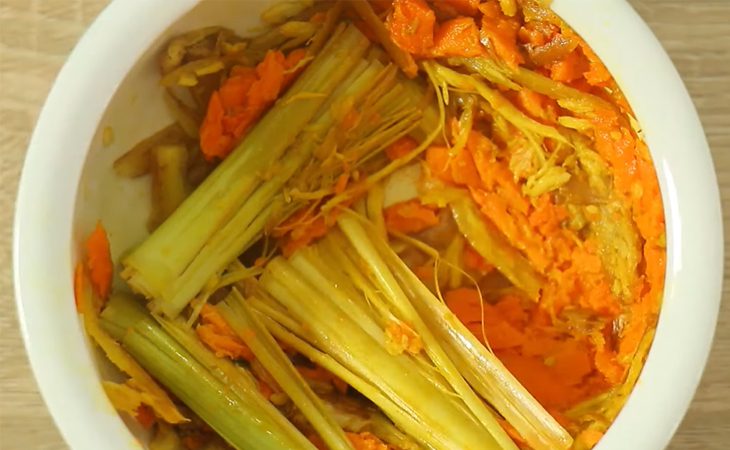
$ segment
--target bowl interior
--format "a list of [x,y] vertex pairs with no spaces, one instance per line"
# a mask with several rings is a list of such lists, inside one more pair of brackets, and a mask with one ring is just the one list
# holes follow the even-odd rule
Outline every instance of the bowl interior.
[[[89,450],[102,441],[108,449],[129,449],[147,438],[133,422],[127,424],[137,438],[132,437],[107,401],[98,382],[99,374],[114,373],[102,364],[97,366],[75,317],[70,280],[77,251],[98,219],[102,221],[109,234],[114,261],[145,237],[150,181],[145,177],[134,180],[118,178],[111,167],[114,160],[141,139],[171,122],[162,99],[157,61],[160,49],[175,34],[202,26],[221,25],[247,35],[258,25],[259,13],[274,1],[224,1],[220,0],[167,2],[156,0],[156,16],[147,22],[146,38],[132,39],[126,64],[109,71],[106,85],[101,86],[88,73],[100,75],[114,55],[110,41],[88,42],[92,37],[127,32],[119,21],[136,17],[132,5],[116,1],[91,29],[60,76],[42,116],[32,142],[21,185],[16,226],[16,284],[26,344],[41,390],[70,447]],[[596,0],[589,9],[582,0],[555,0],[554,9],[582,35],[604,61],[624,91],[642,125],[658,171],[667,222],[668,261],[665,299],[655,340],[641,377],[624,410],[596,449],[602,450],[632,448],[663,449],[684,414],[703,369],[716,320],[722,269],[722,235],[716,182],[704,135],[689,97],[666,54],[643,22],[624,1]],[[76,148],[75,156],[63,161],[70,174],[66,189],[54,190],[54,170],[41,164],[43,152],[61,153],[67,148]],[[71,130],[56,130],[50,123],[61,121],[62,101],[85,104],[95,116],[69,123]],[[66,244],[44,248],[43,223],[63,223],[60,237]],[[55,91],[69,88],[75,75],[90,84],[92,91],[71,89],[65,98]],[[113,143],[102,145],[106,128],[112,129]],[[62,348],[70,356],[61,359],[52,354],[52,348]],[[42,217],[36,212],[47,205],[48,209]],[[87,422],[93,417],[94,426],[90,431]],[[49,297],[54,300],[45,304],[40,299]],[[659,408],[656,398],[666,399]],[[36,286],[40,280],[49,286]]]

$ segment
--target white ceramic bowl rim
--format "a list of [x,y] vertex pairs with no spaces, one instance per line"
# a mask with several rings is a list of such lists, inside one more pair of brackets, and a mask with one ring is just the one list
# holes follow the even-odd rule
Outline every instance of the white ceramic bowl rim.
[[[74,449],[135,449],[139,446],[104,397],[72,305],[72,269],[77,250],[72,247],[71,231],[78,185],[86,155],[100,119],[125,75],[161,32],[194,7],[198,0],[131,0],[110,3],[82,38],[60,73],[44,107],[30,144],[21,180],[16,209],[14,247],[15,290],[22,332],[33,371],[43,396],[66,442]],[[594,0],[587,9],[585,0],[555,0],[553,8],[584,37],[604,61],[622,87],[645,131],[659,177],[666,212],[668,245],[665,298],[656,337],[637,387],[597,450],[663,449],[679,424],[699,382],[710,349],[719,306],[722,278],[722,223],[716,178],[704,133],[691,100],[669,58],[643,21],[624,0]]]

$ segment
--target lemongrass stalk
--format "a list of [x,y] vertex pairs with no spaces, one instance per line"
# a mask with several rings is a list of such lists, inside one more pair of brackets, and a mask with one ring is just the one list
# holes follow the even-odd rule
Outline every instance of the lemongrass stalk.
[[[101,316],[102,326],[128,350],[140,364],[236,449],[243,450],[251,448],[266,449],[296,448],[315,450],[314,446],[272,406],[262,396],[255,388],[252,382],[223,382],[216,374],[220,367],[206,365],[206,359],[216,358],[208,351],[208,358],[198,358],[172,337],[131,297],[118,295],[112,297]],[[228,375],[234,374],[233,370],[229,370]],[[245,380],[244,376],[239,376],[239,380]]]
[[[387,243],[372,233],[367,234],[357,233],[360,239],[372,236],[369,240],[386,263],[387,267],[397,278],[399,283],[407,292],[413,304],[430,329],[434,331],[473,388],[496,408],[534,449],[568,449],[572,442],[572,437],[544,409],[514,377],[504,366],[463,324],[410,270],[406,264],[391,250]],[[354,218],[348,225],[367,230]]]
[[430,329],[428,325],[418,313],[379,253],[368,233],[351,214],[343,214],[338,221],[338,226],[345,234],[367,268],[366,272],[371,275],[371,279],[380,289],[399,312],[405,321],[412,326],[424,341],[424,349],[447,381],[460,396],[468,408],[475,417],[489,432],[500,447],[505,449],[516,448],[514,443],[469,385]]
[[254,315],[237,289],[233,288],[227,298],[218,305],[219,310],[224,318],[236,333],[246,344],[254,354],[256,358],[306,418],[331,450],[352,450],[352,446],[348,440],[342,429],[325,407],[322,401],[312,390],[293,365],[281,348],[267,330]]
[[[361,328],[359,322],[366,319],[367,315],[355,315],[352,309],[349,314],[341,309],[336,300],[328,296],[328,289],[318,282],[319,278],[311,279],[283,258],[278,258],[270,262],[261,280],[262,286],[299,321],[306,324],[307,340],[334,358],[358,376],[368,380],[407,414],[416,418],[424,428],[428,427],[437,435],[447,439],[423,442],[435,448],[481,448],[485,449],[516,448],[512,442],[498,443],[488,431],[452,397],[440,390],[427,378],[423,376],[422,370],[411,356],[404,354],[392,355],[386,350],[384,340],[375,339]],[[430,438],[414,435],[417,440]]]
[[316,364],[336,375],[354,389],[370,400],[404,432],[430,449],[451,449],[463,447],[454,447],[453,442],[444,429],[428,427],[417,417],[402,408],[390,397],[382,392],[370,379],[359,376],[332,357],[311,345],[305,340],[289,331],[285,327],[268,317],[262,314],[262,320],[271,333],[279,340],[297,351]]
[[[153,234],[123,260],[123,276],[133,288],[149,298],[161,299],[163,303],[169,300],[171,293],[165,291],[180,275],[215,233],[230,220],[262,182],[261,173],[268,169],[294,141],[303,128],[316,114],[327,98],[359,63],[369,45],[367,39],[352,26],[335,33],[326,46],[283,97],[253,128],[233,152],[180,206]],[[322,96],[311,96],[287,105],[287,100],[303,92],[326,94]],[[169,312],[174,315],[179,308],[172,308]]]
[[214,275],[259,237],[274,212],[272,199],[280,193],[285,184],[311,156],[317,143],[317,130],[327,129],[334,121],[333,115],[329,110],[329,106],[340,101],[355,99],[367,92],[375,84],[379,73],[384,69],[378,62],[367,64],[363,62],[348,76],[343,84],[322,107],[327,111],[314,122],[282,160],[276,173],[253,193],[246,203],[223,228],[214,234],[177,279],[163,291],[169,300],[161,305],[163,312],[170,316],[177,314],[204,283]]

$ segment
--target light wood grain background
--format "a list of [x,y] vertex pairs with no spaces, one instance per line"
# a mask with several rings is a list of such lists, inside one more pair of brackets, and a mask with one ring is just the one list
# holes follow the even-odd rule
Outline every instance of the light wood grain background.
[[[67,448],[46,411],[29,370],[19,334],[12,291],[10,250],[12,211],[19,173],[29,137],[45,97],[57,73],[76,41],[108,1],[104,0],[0,0],[0,450],[58,450]],[[658,36],[677,66],[697,106],[711,146],[721,189],[726,223],[730,209],[730,66],[730,0],[630,0]],[[730,288],[726,260],[724,299],[715,342],[707,370],[690,410],[669,448],[673,450],[724,450],[730,447]],[[727,255],[730,242],[729,230],[725,238]]]

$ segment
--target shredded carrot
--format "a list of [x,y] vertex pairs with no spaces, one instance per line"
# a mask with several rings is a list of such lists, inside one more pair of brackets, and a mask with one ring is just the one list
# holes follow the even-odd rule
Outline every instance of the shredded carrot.
[[392,450],[389,446],[381,441],[378,437],[368,432],[358,433],[354,433],[346,432],[347,437],[353,446],[355,450]]
[[525,61],[517,45],[517,34],[521,24],[514,18],[507,17],[503,14],[499,3],[495,0],[489,0],[479,5],[479,10],[483,13],[480,33],[483,39],[488,40],[497,56],[503,60],[512,67],[516,67]]
[[404,136],[393,143],[385,150],[386,156],[392,161],[402,158],[406,156],[418,146],[418,142],[413,138],[409,136]]
[[110,292],[113,273],[113,265],[111,257],[110,246],[106,231],[99,220],[94,230],[86,242],[86,265],[91,283],[96,294],[102,299],[106,299]]
[[145,404],[141,404],[136,411],[135,418],[142,427],[146,429],[150,429],[156,422],[156,418],[152,409],[152,408]]
[[432,55],[436,57],[474,57],[483,54],[483,48],[480,42],[480,36],[479,31],[472,17],[460,17],[442,23],[438,28],[434,36],[434,42],[432,51]]
[[286,57],[279,51],[269,51],[261,62],[254,68],[236,66],[232,69],[229,77],[211,97],[208,106],[207,112],[200,129],[200,141],[201,149],[206,159],[225,158],[251,127],[273,103],[302,70],[301,63],[306,54],[306,50],[298,49],[291,52]]
[[196,332],[198,336],[209,348],[215,352],[216,356],[228,358],[235,360],[240,359],[250,361],[254,361],[254,356],[250,349],[242,342],[219,313],[215,306],[205,304],[201,310],[201,324],[196,327]]
[[559,108],[556,102],[548,97],[528,89],[522,89],[517,93],[516,100],[517,106],[530,116],[535,119],[544,123],[553,124],[557,122]]
[[434,44],[435,15],[428,5],[425,0],[393,0],[393,9],[386,21],[386,26],[390,32],[392,39],[398,47],[414,55],[427,56]]
[[433,6],[445,14],[453,16],[460,15],[473,16],[477,13],[480,0],[432,0]]
[[392,205],[384,210],[384,214],[386,229],[391,232],[397,232],[409,234],[417,233],[434,226],[438,224],[439,220],[436,209],[430,206],[424,205],[418,200],[414,199]]
[[507,433],[518,446],[521,449],[530,449],[527,443],[512,425],[508,421],[504,419],[498,418],[498,422],[500,425]]
[[580,49],[576,49],[571,52],[562,60],[553,64],[550,70],[550,75],[553,80],[568,83],[572,82],[583,77],[583,75],[589,68],[589,63]]
[[411,327],[401,322],[391,321],[386,325],[386,347],[389,353],[396,355],[405,352],[414,355],[420,353],[423,349],[423,343],[421,339]]

